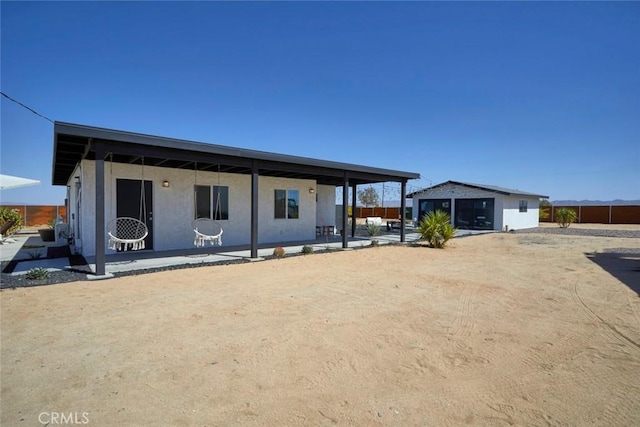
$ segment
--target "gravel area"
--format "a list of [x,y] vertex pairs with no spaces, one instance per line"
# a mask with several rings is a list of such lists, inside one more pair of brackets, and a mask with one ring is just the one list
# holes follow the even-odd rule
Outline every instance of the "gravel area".
[[[50,272],[45,280],[31,280],[27,279],[25,274],[15,275],[4,273],[9,263],[3,261],[0,285],[0,289],[23,287],[31,287],[64,283],[87,280],[87,274],[91,272],[89,265],[81,266],[77,266],[70,270]],[[241,259],[242,260],[223,261],[193,264],[183,264],[159,268],[143,269],[114,273],[114,277],[132,276],[156,272],[192,268],[216,265],[224,265],[242,263],[250,261]]]
[[[0,289],[41,286],[48,285],[87,280],[87,274],[91,272],[89,265],[79,265],[70,270],[62,271],[49,272],[47,279],[41,280],[31,280],[27,279],[25,274],[15,275],[3,272],[10,267],[11,262],[2,262],[1,265],[2,270],[0,284]],[[247,263],[252,262],[247,259],[239,259],[235,260],[230,260],[209,262],[205,262],[194,264],[179,264],[163,267],[134,270],[114,273],[114,277],[134,276],[157,272],[213,266],[220,265],[226,265]],[[306,256],[301,251],[296,253],[287,253],[285,257]],[[275,256],[262,257],[266,260],[276,259]],[[361,249],[356,247],[354,249]]]
[[[86,280],[86,276],[90,271],[89,267],[85,265],[77,265],[72,270],[62,271],[50,272],[47,279],[43,280],[29,280],[23,275],[12,275],[4,272],[10,264],[9,262],[3,262],[1,266],[2,270],[0,281],[0,289],[23,287],[28,287],[48,285]],[[539,227],[531,229],[515,230],[512,233],[521,234],[551,234],[573,236],[607,237],[618,238],[635,238],[640,239],[640,230],[622,230],[594,229],[576,228],[572,227],[566,228]],[[192,264],[184,264],[160,268],[147,269],[116,273],[114,277],[120,277],[145,274],[154,272],[183,269],[217,265],[223,265],[250,262],[246,260],[242,259],[231,261],[221,261],[208,263]],[[287,257],[301,255],[303,254],[287,254]],[[362,227],[358,227],[358,232],[364,233]]]
[[569,227],[568,228],[538,227],[529,229],[515,230],[514,232],[518,234],[530,234],[534,233],[543,234],[553,234],[573,236],[606,237],[619,238],[640,238],[640,230],[625,230],[603,229],[593,229]]

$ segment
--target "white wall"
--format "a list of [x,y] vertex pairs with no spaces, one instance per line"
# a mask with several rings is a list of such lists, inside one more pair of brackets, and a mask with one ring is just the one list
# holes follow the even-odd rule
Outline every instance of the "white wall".
[[[317,187],[315,181],[294,179],[266,177],[260,177],[259,188],[259,243],[279,242],[315,239],[316,211],[315,193],[310,193],[308,189]],[[299,190],[299,219],[290,219],[274,218],[274,189],[291,190]],[[250,210],[250,200],[246,198],[246,209]],[[250,228],[246,228],[247,236],[250,239]],[[246,189],[250,194],[250,186]]]
[[[315,181],[261,176],[258,183],[259,198],[258,243],[267,243],[314,239],[317,220],[320,215],[329,221],[335,221],[335,188],[330,186],[317,186]],[[194,218],[194,187],[196,180],[195,171],[144,166],[144,180],[152,181],[153,201],[147,201],[147,210],[153,211],[153,249],[157,251],[193,248],[194,233],[191,224]],[[197,172],[197,185],[218,185],[229,186],[229,220],[220,221],[223,229],[223,246],[250,245],[251,215],[251,175],[230,174],[213,172]],[[84,160],[82,164],[81,178],[83,194],[79,226],[81,230],[82,254],[86,256],[95,256],[95,161]],[[116,214],[116,202],[115,185],[116,179],[127,179],[140,180],[142,176],[142,166],[107,162],[105,164],[105,220],[107,224]],[[274,189],[299,190],[299,219],[274,219]],[[161,187],[164,180],[170,181],[170,188]],[[316,189],[316,193],[309,193],[310,188]],[[72,208],[75,198],[69,202]],[[107,249],[107,255],[114,252]],[[73,186],[73,177],[69,184]]]
[[[471,188],[458,185],[450,184],[431,190],[413,195],[413,215],[417,217],[420,199],[452,199],[451,210],[452,224],[454,223],[455,213],[455,204],[454,199],[485,198],[494,198],[494,230],[503,230],[505,225],[509,225],[509,229],[520,229],[537,227],[539,219],[539,198],[533,197],[517,196],[519,195],[508,196],[480,189]],[[524,213],[519,212],[519,200],[528,200],[528,212]]]
[[[503,229],[505,225],[512,229],[516,230],[521,229],[539,227],[539,199],[535,197],[515,196],[504,196],[503,222],[502,227]],[[528,204],[527,212],[519,212],[519,206],[520,200],[526,200]]]
[[316,211],[316,225],[325,226],[336,226],[335,204],[336,194],[336,187],[334,186],[318,185],[316,189],[317,198]]

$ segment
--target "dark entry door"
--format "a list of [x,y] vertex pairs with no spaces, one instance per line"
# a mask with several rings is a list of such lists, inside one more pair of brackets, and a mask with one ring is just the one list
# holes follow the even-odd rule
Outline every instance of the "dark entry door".
[[494,225],[494,198],[484,198],[482,199],[457,199],[455,209],[456,215],[455,226],[462,229],[492,230]]
[[450,217],[451,213],[450,199],[420,199],[419,204],[418,220],[421,221],[422,218],[430,212],[438,210],[446,212]]
[[[145,249],[153,249],[153,202],[152,181],[144,181],[144,202],[141,207],[141,180],[117,179],[116,190],[117,196],[116,217],[130,217],[142,220],[146,225],[149,233],[145,239]],[[140,213],[146,209],[146,216]]]

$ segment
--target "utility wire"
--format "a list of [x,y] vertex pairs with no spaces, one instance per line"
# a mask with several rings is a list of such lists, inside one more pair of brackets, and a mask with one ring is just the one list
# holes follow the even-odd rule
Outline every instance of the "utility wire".
[[0,94],[8,99],[13,102],[19,105],[33,113],[40,117],[45,119],[52,123],[54,123],[54,121],[47,117],[39,113],[33,109],[22,103],[9,96],[3,92],[0,92]]

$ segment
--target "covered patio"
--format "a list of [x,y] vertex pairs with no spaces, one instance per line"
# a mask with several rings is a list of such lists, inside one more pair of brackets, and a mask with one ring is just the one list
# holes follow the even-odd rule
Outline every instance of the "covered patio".
[[[258,183],[261,176],[314,180],[320,185],[342,187],[342,222],[338,226],[344,231],[338,242],[343,249],[348,248],[350,239],[355,237],[355,209],[351,215],[351,227],[349,223],[348,205],[356,206],[356,186],[382,182],[399,182],[401,186],[401,212],[405,211],[406,184],[409,179],[419,179],[419,174],[352,164],[244,149],[100,128],[70,123],[56,122],[54,128],[53,184],[69,186],[78,163],[84,160],[95,161],[95,192],[93,196],[95,205],[95,254],[95,274],[102,277],[106,272],[106,226],[105,203],[107,197],[105,190],[105,161],[133,165],[146,165],[165,168],[199,171],[217,171],[225,173],[249,175],[251,180],[250,203],[250,231],[249,258],[259,258],[258,227],[260,208],[258,200]],[[406,238],[404,221],[400,229],[399,241],[404,242]],[[134,257],[143,258],[144,253],[135,253]]]

